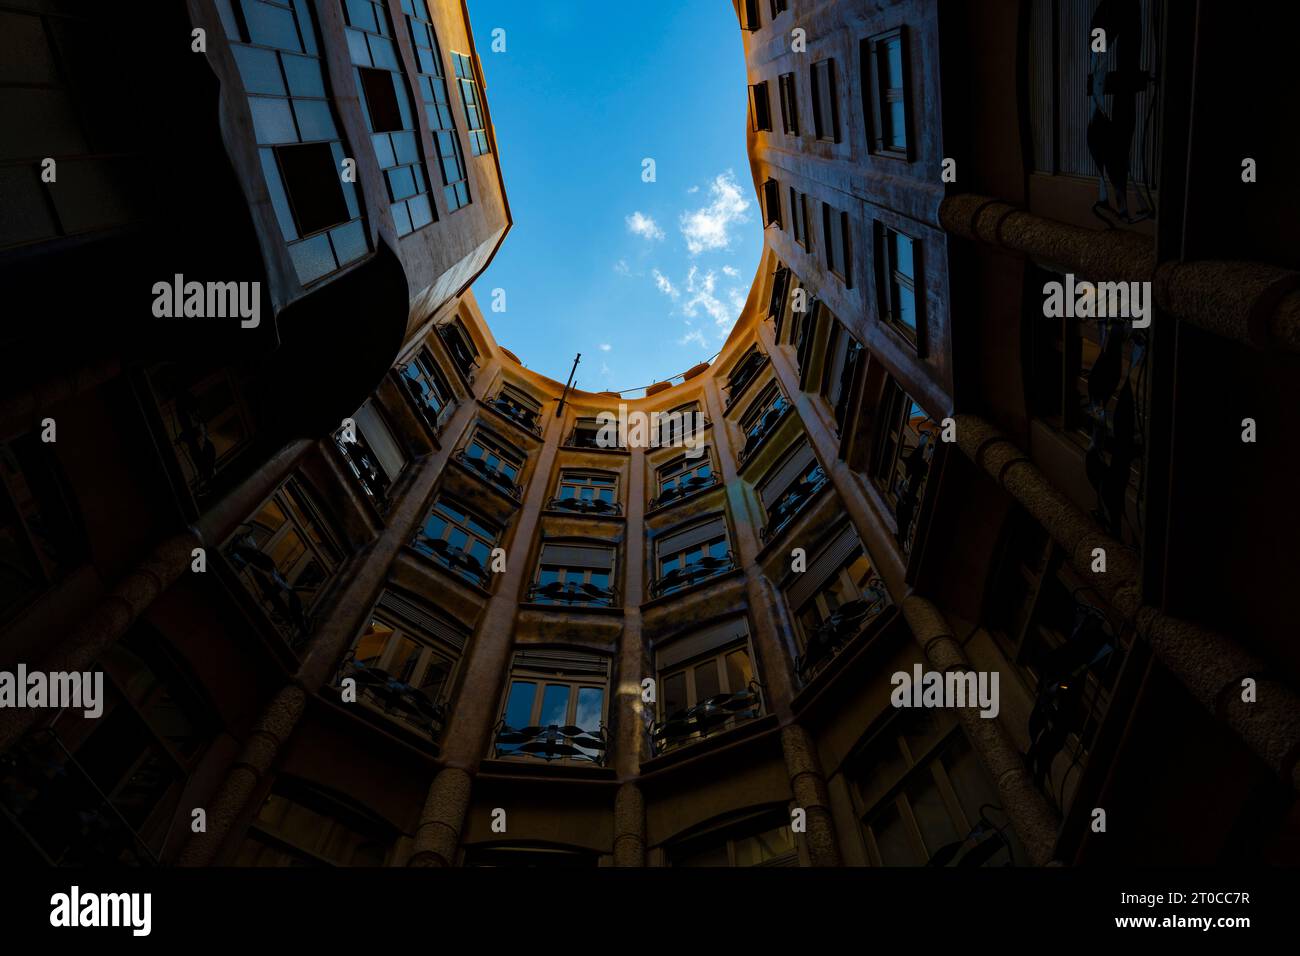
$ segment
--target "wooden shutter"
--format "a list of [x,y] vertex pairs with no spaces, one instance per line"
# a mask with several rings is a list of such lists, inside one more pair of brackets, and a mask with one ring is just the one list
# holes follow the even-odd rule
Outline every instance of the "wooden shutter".
[[379,463],[390,480],[395,480],[405,465],[407,458],[371,401],[367,401],[356,413],[355,420],[359,431],[375,454]]
[[765,508],[769,510],[791,485],[815,463],[815,455],[806,441],[760,484],[759,493]]
[[863,547],[853,524],[846,524],[818,555],[803,573],[794,575],[794,581],[786,591],[786,599],[791,610],[797,613],[804,603],[823,587],[853,553]]
[[538,649],[517,650],[514,657],[514,668],[540,671],[545,673],[556,672],[575,675],[591,675],[606,677],[609,672],[610,660],[607,656],[575,650],[540,648]]
[[710,521],[668,534],[658,542],[658,555],[663,556],[682,551],[699,544],[714,539],[720,535],[726,537],[726,525],[724,516],[718,516]]
[[381,594],[377,607],[406,622],[428,636],[436,638],[452,646],[458,651],[464,651],[468,635],[450,622],[435,614],[426,610],[414,602],[393,591],[385,591]]
[[542,547],[541,564],[576,569],[587,569],[611,571],[613,563],[613,550],[608,548],[576,545],[547,544]]
[[744,640],[748,635],[747,620],[742,617],[704,628],[670,640],[661,648],[656,647],[655,653],[657,669],[660,674],[670,670],[688,660]]

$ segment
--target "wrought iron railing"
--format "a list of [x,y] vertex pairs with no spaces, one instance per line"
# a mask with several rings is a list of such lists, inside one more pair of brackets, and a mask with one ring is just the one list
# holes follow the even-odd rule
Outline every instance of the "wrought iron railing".
[[606,761],[608,748],[606,730],[603,724],[596,730],[588,730],[572,725],[531,726],[522,728],[512,728],[502,720],[496,726],[494,733],[494,753],[496,757],[528,757],[547,761],[568,760],[588,762],[603,766]]
[[[410,400],[425,423],[435,433],[439,431],[449,408],[455,404],[454,399],[447,398],[440,408],[434,408],[430,401],[428,396],[421,391],[419,382],[406,373],[410,365],[402,365],[397,367],[398,376]],[[424,385],[432,391],[432,386]]]
[[285,637],[293,648],[298,648],[309,639],[311,632],[311,619],[306,606],[298,592],[283,576],[271,556],[261,551],[252,542],[248,525],[242,525],[226,551],[226,556],[235,570],[252,582],[255,595],[267,612],[273,624]]
[[915,537],[918,512],[928,475],[934,449],[929,432],[922,432],[918,443],[907,456],[904,462],[905,473],[904,486],[896,499],[894,513],[897,527],[896,540],[905,554],[910,554]]
[[438,332],[452,359],[453,363],[463,377],[470,381],[474,379],[474,371],[478,364],[476,359],[467,347],[456,330],[451,325],[445,324],[438,327]]
[[381,505],[386,502],[390,483],[388,476],[380,466],[374,454],[359,434],[355,441],[345,441],[341,435],[335,435],[335,444],[365,492],[375,502]]
[[718,482],[717,474],[711,471],[709,475],[694,475],[683,480],[679,480],[674,486],[663,491],[657,496],[650,500],[649,505],[651,510],[669,505],[685,498],[694,493],[715,486]]
[[521,499],[522,495],[522,486],[516,483],[505,474],[489,467],[482,458],[469,455],[464,449],[459,449],[454,456],[456,461],[473,472],[486,482],[500,489],[512,498]]
[[786,492],[769,513],[769,524],[760,531],[760,539],[765,543],[781,534],[828,481],[828,476],[819,464],[810,474],[809,478],[802,479]]
[[730,374],[727,383],[727,407],[730,408],[767,363],[768,357],[760,352],[755,352]]
[[333,683],[336,688],[343,688],[343,681],[350,678],[355,681],[357,700],[365,702],[391,718],[410,727],[436,741],[445,725],[446,713],[445,704],[427,691],[413,686],[393,676],[380,668],[355,659],[355,650],[350,650],[340,664]]
[[562,510],[585,514],[608,515],[617,515],[622,514],[622,507],[620,502],[610,502],[597,498],[587,499],[574,497],[566,498],[557,497],[551,499],[547,505],[547,510]]
[[746,432],[745,443],[738,455],[738,462],[743,463],[759,449],[780,423],[792,406],[788,399],[783,395],[778,395],[771,405],[751,428]]
[[675,569],[654,581],[651,590],[655,597],[666,595],[698,583],[736,568],[733,554],[729,550],[725,556],[720,558],[709,556]]
[[533,603],[556,603],[581,606],[613,607],[617,605],[617,593],[612,589],[588,583],[573,581],[553,581],[544,585],[534,584],[528,589],[527,600]]
[[745,720],[756,718],[762,714],[761,684],[752,680],[745,690],[716,695],[694,705],[680,710],[650,725],[650,738],[652,753],[657,756],[702,739]]
[[469,552],[452,546],[445,539],[429,537],[419,530],[412,541],[413,546],[422,553],[433,558],[450,570],[486,588],[488,577],[488,571],[476,556]]
[[539,416],[537,412],[523,407],[504,396],[499,395],[487,401],[488,405],[495,410],[529,432],[540,436],[542,432]]
[[881,579],[873,576],[863,589],[862,597],[840,605],[808,635],[804,650],[795,657],[795,668],[800,681],[806,683],[888,606],[889,598]]

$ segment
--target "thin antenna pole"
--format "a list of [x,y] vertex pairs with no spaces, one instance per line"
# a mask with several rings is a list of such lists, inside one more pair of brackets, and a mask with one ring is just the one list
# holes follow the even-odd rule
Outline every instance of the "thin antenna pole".
[[581,358],[581,353],[577,353],[571,370],[569,378],[557,407],[556,414],[556,418],[561,417],[562,412],[568,392],[572,384],[576,370]]

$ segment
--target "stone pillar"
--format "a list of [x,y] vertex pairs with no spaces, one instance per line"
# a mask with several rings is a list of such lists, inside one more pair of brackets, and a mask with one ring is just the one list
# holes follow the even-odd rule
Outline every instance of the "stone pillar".
[[446,767],[437,774],[431,786],[417,826],[412,854],[407,866],[448,867],[454,864],[469,803],[472,781],[469,773],[460,768]]
[[[1018,749],[998,719],[981,717],[977,703],[955,711],[980,760],[996,785],[1003,808],[1034,865],[1043,866],[1053,862],[1056,841],[1061,821],[1044,796],[1035,786]],[[913,595],[904,599],[901,606],[905,618],[931,667],[942,672],[968,672],[972,669],[940,610],[929,601]]]
[[[45,671],[83,671],[89,669],[105,650],[121,638],[151,604],[186,572],[191,560],[191,551],[200,544],[192,535],[183,534],[166,540],[157,546],[149,556],[115,586],[72,634],[64,638],[30,668]],[[21,738],[45,713],[38,709],[22,708],[0,708],[0,752],[4,752]]]
[[807,829],[805,835],[812,867],[836,867],[842,864],[826,783],[815,752],[813,741],[805,729],[797,724],[788,724],[781,729],[782,749],[793,792],[794,807],[805,810]]
[[221,787],[207,808],[207,831],[191,835],[177,861],[182,866],[202,866],[211,864],[264,776],[276,758],[282,745],[297,724],[305,708],[306,694],[300,686],[291,684],[282,689],[269,703],[259,718],[247,740],[237,762],[233,765]]
[[1003,201],[965,193],[947,198],[940,204],[939,219],[944,229],[953,235],[1021,253],[1058,265],[1092,281],[1150,281],[1157,307],[1209,333],[1263,349],[1300,351],[1300,273],[1262,263],[1230,261],[1156,262],[1153,240],[1121,230],[1085,229],[1026,212]]
[[[956,416],[957,445],[1019,502],[1065,551],[1074,570],[1105,597],[1127,619],[1134,620],[1137,634],[1148,641],[1157,659],[1209,710],[1226,723],[1284,780],[1300,790],[1300,694],[1275,680],[1262,678],[1267,666],[1229,637],[1166,615],[1143,604],[1138,557],[1106,533],[1052,485],[1026,455],[988,423],[972,415]],[[1243,678],[1256,678],[1257,695],[1253,703],[1242,700]],[[1107,569],[1103,574],[1092,570],[1094,548],[1105,549]]]
[[614,813],[614,840],[613,849],[614,865],[620,867],[645,867],[645,808],[643,795],[636,783],[626,782],[621,785],[616,793]]

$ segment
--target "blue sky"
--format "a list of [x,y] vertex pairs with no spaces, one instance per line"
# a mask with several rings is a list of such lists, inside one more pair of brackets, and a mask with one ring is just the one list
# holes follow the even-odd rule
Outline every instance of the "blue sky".
[[[740,311],[759,261],[763,233],[746,154],[747,94],[741,35],[732,6],[724,0],[684,0],[652,5],[591,0],[469,0],[514,225],[493,262],[473,289],[499,343],[514,352],[529,368],[564,382],[576,352],[583,353],[576,384],[587,391],[633,389],[681,372],[717,352]],[[506,290],[506,312],[490,312],[494,288]],[[656,182],[642,182],[642,159],[654,158]],[[493,29],[504,28],[506,52],[492,52]]]

